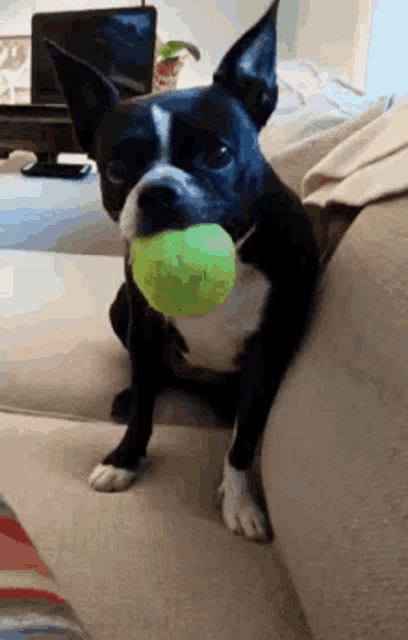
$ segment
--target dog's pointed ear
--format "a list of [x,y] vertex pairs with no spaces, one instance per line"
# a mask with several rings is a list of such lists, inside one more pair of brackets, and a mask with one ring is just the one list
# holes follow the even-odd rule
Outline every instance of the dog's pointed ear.
[[247,112],[259,130],[262,128],[274,110],[277,102],[278,92],[276,68],[277,30],[277,17],[279,0],[274,0],[268,10],[261,19],[234,44],[224,57],[213,77],[215,84],[231,91],[244,105]]
[[44,37],[44,43],[53,61],[59,84],[67,102],[72,119],[75,133],[79,144],[85,152],[92,156],[92,144],[96,128],[105,113],[109,108],[113,108],[119,97],[119,93],[115,86],[98,70],[88,63],[78,58],[71,53],[61,48],[50,40]]

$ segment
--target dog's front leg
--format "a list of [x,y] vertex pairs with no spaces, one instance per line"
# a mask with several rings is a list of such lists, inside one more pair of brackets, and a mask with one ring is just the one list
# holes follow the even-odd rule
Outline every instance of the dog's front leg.
[[152,418],[156,394],[153,392],[154,382],[148,383],[149,377],[145,377],[145,380],[133,376],[130,392],[131,405],[128,426],[124,436],[117,448],[104,458],[103,462],[96,466],[89,479],[90,486],[95,490],[108,492],[113,491],[122,491],[137,479],[146,470],[146,448],[152,432]]
[[143,474],[146,468],[146,450],[152,431],[152,423],[155,401],[157,394],[161,388],[159,380],[163,377],[163,360],[162,339],[158,327],[150,326],[147,319],[142,317],[137,307],[137,303],[133,301],[130,305],[130,314],[128,330],[128,348],[131,361],[132,378],[129,390],[129,413],[127,430],[122,440],[116,449],[104,458],[103,462],[97,465],[89,477],[89,484],[94,490],[110,492],[123,490]]
[[248,538],[262,540],[269,538],[272,532],[266,514],[255,497],[254,474],[252,468],[256,450],[261,438],[273,400],[279,387],[282,374],[287,366],[288,360],[283,351],[271,358],[267,348],[260,338],[256,338],[247,354],[240,384],[240,395],[237,406],[233,433],[229,449],[225,457],[222,483],[218,491],[223,496],[222,515],[227,528]]

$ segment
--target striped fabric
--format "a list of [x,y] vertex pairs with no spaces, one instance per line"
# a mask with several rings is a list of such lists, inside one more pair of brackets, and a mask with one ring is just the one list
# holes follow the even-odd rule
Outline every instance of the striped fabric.
[[76,616],[71,607],[61,594],[58,586],[51,573],[38,554],[36,549],[5,498],[0,495],[0,640],[52,640],[63,637],[67,640],[88,640],[89,636]]

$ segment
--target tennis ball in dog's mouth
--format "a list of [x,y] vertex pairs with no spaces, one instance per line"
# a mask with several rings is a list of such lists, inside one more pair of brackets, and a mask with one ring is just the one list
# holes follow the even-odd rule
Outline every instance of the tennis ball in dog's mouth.
[[235,248],[232,238],[222,227],[216,224],[200,224],[183,231],[168,231],[152,238],[141,238],[131,244],[132,258],[132,269],[134,280],[152,307],[166,316],[186,316],[209,313],[217,304],[223,303],[234,285],[236,273],[236,259]]

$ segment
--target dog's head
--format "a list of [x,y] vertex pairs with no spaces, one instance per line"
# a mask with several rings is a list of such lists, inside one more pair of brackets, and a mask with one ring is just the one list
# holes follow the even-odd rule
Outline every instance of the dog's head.
[[257,210],[255,203],[261,198],[272,171],[264,159],[258,144],[258,134],[277,104],[276,51],[276,25],[279,0],[275,0],[259,22],[240,38],[224,57],[213,77],[211,86],[121,100],[117,89],[106,77],[92,66],[48,41],[47,48],[53,59],[59,81],[68,104],[78,142],[85,152],[96,161],[100,172],[101,188],[104,207],[117,223],[124,238],[130,243],[137,237],[157,234],[168,229],[184,229],[192,225],[204,223],[219,223],[237,240],[256,222]]

